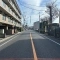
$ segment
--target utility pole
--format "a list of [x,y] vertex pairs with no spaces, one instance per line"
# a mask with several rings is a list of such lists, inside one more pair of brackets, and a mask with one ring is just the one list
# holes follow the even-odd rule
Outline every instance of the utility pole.
[[24,19],[24,27],[25,25],[25,17]]
[[40,11],[39,13],[39,34],[40,32]]
[[25,30],[26,19],[25,21],[26,14],[24,17],[24,28]]
[[59,28],[60,26],[60,10],[59,12]]
[[30,25],[31,23],[31,15],[30,17]]

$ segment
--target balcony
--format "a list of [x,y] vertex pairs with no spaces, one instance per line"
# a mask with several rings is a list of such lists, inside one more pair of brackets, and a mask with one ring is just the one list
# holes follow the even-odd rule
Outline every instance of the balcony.
[[11,7],[8,7],[5,3],[5,7],[4,4],[3,6],[4,2],[0,0],[1,4],[0,5],[0,10],[3,11],[10,16],[12,16],[15,20],[19,21],[18,17],[17,19],[15,13],[12,14],[13,11],[9,8]]
[[3,0],[4,2],[8,4],[11,8],[12,9],[13,9],[16,14],[20,17],[20,15],[14,4],[11,0]]

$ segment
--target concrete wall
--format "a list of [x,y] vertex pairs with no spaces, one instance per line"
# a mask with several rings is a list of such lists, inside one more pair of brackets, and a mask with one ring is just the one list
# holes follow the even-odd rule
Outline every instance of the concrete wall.
[[10,35],[14,34],[14,29],[8,29],[10,30],[6,30],[6,35]]
[[0,38],[5,38],[5,36],[4,29],[0,29]]
[[60,10],[59,12],[59,28],[60,26]]

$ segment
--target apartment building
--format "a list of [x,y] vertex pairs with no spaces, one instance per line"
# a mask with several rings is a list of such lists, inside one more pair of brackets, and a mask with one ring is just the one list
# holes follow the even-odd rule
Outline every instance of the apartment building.
[[7,35],[12,34],[13,34],[17,32],[17,30],[21,28],[21,12],[17,3],[16,0],[0,0],[0,35],[1,33],[5,34],[9,34]]

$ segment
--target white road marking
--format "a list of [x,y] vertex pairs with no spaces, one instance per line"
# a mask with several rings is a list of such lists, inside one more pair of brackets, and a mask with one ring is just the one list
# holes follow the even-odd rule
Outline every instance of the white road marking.
[[44,35],[45,38],[59,45],[60,45],[60,43],[57,42],[45,36]]
[[0,39],[0,43],[1,43],[7,40],[8,39],[13,37],[17,35],[18,34],[22,33],[23,32],[18,32],[17,34],[10,36],[1,40]]
[[6,42],[0,45],[0,47],[1,47],[11,41],[15,38],[18,36],[16,36]]

